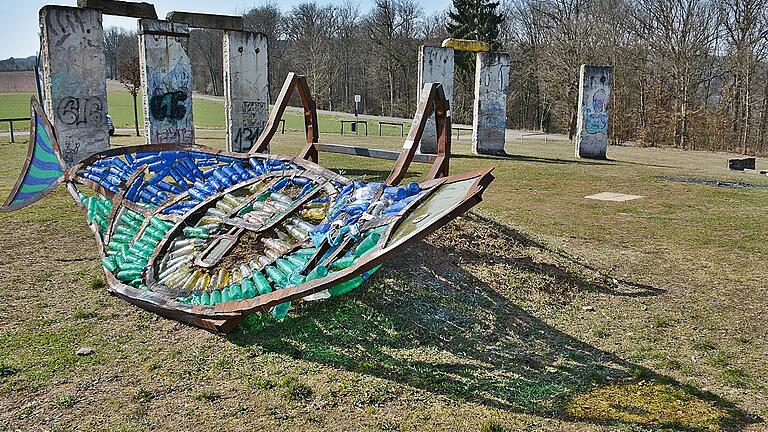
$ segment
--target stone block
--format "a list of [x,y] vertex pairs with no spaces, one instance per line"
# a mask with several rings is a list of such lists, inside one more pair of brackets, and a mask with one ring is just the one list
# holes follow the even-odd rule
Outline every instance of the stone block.
[[[453,96],[454,70],[454,49],[448,48],[429,46],[421,46],[419,51],[418,72],[418,92],[420,93],[425,83],[433,82],[442,84],[444,92],[450,106]],[[421,153],[432,154],[437,154],[437,137],[434,113],[432,113],[428,119],[421,140],[419,149]],[[417,100],[420,98],[417,93]]]
[[172,11],[167,14],[166,20],[170,22],[181,23],[187,24],[191,27],[225,30],[233,30],[240,31],[244,29],[244,20],[242,16],[217,15],[213,14],[197,13],[190,12]]
[[472,150],[475,154],[505,155],[506,115],[506,95],[509,83],[509,76],[510,60],[508,54],[502,53],[479,52],[476,58],[476,68],[473,119]]
[[81,8],[87,8],[96,9],[107,15],[122,16],[140,18],[157,19],[157,15],[153,4],[142,2],[133,2],[114,0],[77,0],[77,6]]
[[609,116],[608,108],[612,83],[612,66],[582,65],[580,69],[580,82],[578,106],[579,107],[575,148],[576,157],[595,159],[606,159],[607,147],[608,143],[607,138]]
[[145,134],[146,144],[175,143],[194,143],[194,133],[192,103],[192,72],[188,49],[189,27],[185,24],[172,23],[164,21],[141,19],[139,23],[139,53],[142,87]]
[[59,6],[45,6],[40,11],[41,45],[45,109],[54,128],[65,162],[70,166],[96,153],[110,148],[107,124],[107,99],[102,14],[99,10]]
[[268,72],[268,37],[262,33],[231,31],[225,31],[223,45],[226,124],[227,128],[227,140],[229,151],[248,152],[265,128],[270,100]]

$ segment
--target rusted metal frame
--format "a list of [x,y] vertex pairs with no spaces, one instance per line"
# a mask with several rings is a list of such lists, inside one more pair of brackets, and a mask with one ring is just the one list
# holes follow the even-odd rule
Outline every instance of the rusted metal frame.
[[430,83],[426,83],[421,92],[418,106],[407,137],[404,143],[402,151],[385,183],[392,185],[397,185],[404,177],[417,149],[417,145],[420,141],[428,118],[431,112],[436,88],[440,84]]
[[268,120],[265,128],[248,154],[261,153],[265,152],[276,132],[279,126],[280,121],[294,91],[297,90],[304,109],[305,128],[307,140],[307,145],[300,156],[305,159],[304,154],[308,147],[317,142],[319,129],[317,120],[316,103],[312,100],[310,91],[306,81],[306,77],[291,72],[288,75],[275,102],[272,112]]
[[180,308],[176,308],[172,309],[156,302],[146,296],[148,292],[127,285],[118,280],[105,269],[105,272],[110,293],[140,308],[167,318],[171,319],[200,328],[214,333],[223,335],[231,332],[244,317],[240,315],[235,315],[214,319],[190,315],[188,311]]
[[307,194],[299,200],[295,202],[288,208],[281,213],[272,216],[270,219],[275,216],[277,216],[277,219],[269,221],[256,232],[262,232],[267,230],[273,227],[282,222],[287,218],[296,212],[299,208],[305,204],[311,199],[315,197],[323,188],[327,182],[317,186],[315,190],[311,193]]
[[[366,157],[388,160],[396,160],[400,157],[401,153],[396,151],[387,150],[331,143],[319,143],[315,145],[317,150],[332,153]],[[436,155],[420,154],[415,154],[411,162],[426,163],[434,163],[437,157]]]
[[[119,222],[119,218],[117,216],[118,212],[124,208],[123,203],[125,199],[125,195],[128,191],[128,187],[125,187],[114,199],[110,214],[107,220],[113,222],[106,226],[104,237],[104,243],[106,244],[110,243],[115,227]],[[132,184],[142,172],[138,170],[130,176],[126,182],[128,184]]]
[[283,172],[259,176],[232,186],[209,197],[190,210],[186,215],[184,219],[176,223],[173,228],[168,231],[162,240],[158,243],[148,261],[146,275],[147,286],[151,286],[158,282],[156,279],[155,265],[158,257],[166,250],[169,240],[177,235],[184,222],[210,206],[211,202],[218,200],[225,194],[261,181],[269,178],[276,177]]
[[314,145],[319,141],[319,127],[317,117],[316,103],[312,97],[311,92],[307,83],[306,77],[302,75],[297,78],[297,88],[304,110],[304,115],[306,139],[307,143],[298,157],[318,163],[318,152]]
[[444,94],[444,88],[438,85],[433,100],[437,133],[437,138],[438,154],[427,176],[427,180],[448,176],[449,172],[449,164],[451,152],[451,126],[452,120],[450,114],[450,105]]
[[[236,311],[241,314],[247,314],[258,309],[267,309],[283,302],[298,299],[350,280],[388,260],[397,253],[397,249],[408,246],[424,238],[481,201],[480,193],[491,180],[490,170],[484,170],[479,175],[474,185],[468,191],[464,199],[455,205],[440,218],[432,224],[401,239],[395,244],[388,245],[385,249],[373,252],[371,256],[352,266],[337,272],[331,277],[327,277],[311,281],[304,284],[275,291],[251,299],[219,304],[212,307],[192,306],[191,314],[214,318],[225,317]],[[452,178],[450,183],[454,182]]]
[[288,300],[298,299],[351,279],[373,268],[387,260],[396,253],[396,249],[407,246],[425,237],[481,201],[479,194],[494,179],[490,174],[491,168],[479,172],[469,173],[440,181],[427,183],[452,183],[474,177],[479,177],[463,200],[456,205],[437,221],[424,229],[399,240],[397,244],[389,245],[386,250],[376,253],[362,262],[336,273],[332,278],[323,278],[294,287],[287,288],[247,300],[218,305],[213,308],[181,304],[167,305],[171,301],[154,293],[136,289],[117,281],[110,273],[106,271],[109,284],[114,286],[113,293],[136,305],[150,311],[218,333],[228,333],[245,315],[260,309],[266,309]]

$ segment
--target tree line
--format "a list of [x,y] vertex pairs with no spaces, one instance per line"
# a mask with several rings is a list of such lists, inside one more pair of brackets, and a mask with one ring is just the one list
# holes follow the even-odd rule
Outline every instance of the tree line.
[[[583,63],[612,65],[614,74],[610,105],[611,116],[609,138],[615,143],[766,154],[768,145],[768,0],[512,0],[502,4],[489,0],[458,0],[447,10],[427,15],[415,0],[376,0],[371,10],[363,12],[356,4],[328,5],[309,0],[286,11],[271,3],[244,12],[246,30],[264,32],[269,38],[270,91],[274,99],[288,71],[306,74],[319,109],[352,111],[355,93],[362,95],[362,110],[369,114],[411,117],[416,107],[418,46],[439,44],[448,36],[484,39],[495,48],[509,53],[512,61],[508,99],[508,127],[575,134],[579,67]],[[221,32],[194,29],[189,42],[196,91],[223,95]],[[472,122],[474,55],[458,54],[452,109],[455,122]],[[108,76],[118,79],[120,64],[137,55],[135,33],[110,27],[106,32]]]

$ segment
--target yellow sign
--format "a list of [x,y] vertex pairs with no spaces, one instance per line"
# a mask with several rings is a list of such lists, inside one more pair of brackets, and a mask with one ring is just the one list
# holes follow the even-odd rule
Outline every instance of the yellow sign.
[[452,48],[459,51],[478,52],[486,52],[490,51],[490,46],[488,43],[476,40],[460,39],[450,38],[446,38],[442,43],[442,47],[448,48]]

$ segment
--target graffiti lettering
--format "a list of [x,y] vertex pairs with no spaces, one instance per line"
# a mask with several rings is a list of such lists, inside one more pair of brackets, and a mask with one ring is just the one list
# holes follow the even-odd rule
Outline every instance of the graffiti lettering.
[[235,137],[234,142],[234,150],[240,152],[246,151],[250,150],[261,133],[263,128],[244,127],[239,129]]
[[66,164],[70,166],[76,162],[76,158],[80,150],[80,142],[73,142],[67,139],[62,147],[63,154],[63,158]]
[[150,112],[153,118],[160,121],[171,120],[183,120],[187,113],[187,110],[183,102],[187,100],[188,96],[187,91],[175,91],[153,96],[150,100]]
[[264,102],[257,102],[243,101],[243,108],[242,112],[244,125],[257,125],[264,124],[265,122],[267,110],[267,104]]
[[102,123],[106,124],[103,109],[102,99],[98,97],[85,97],[81,98],[71,97],[65,97],[58,104],[56,110],[57,119],[64,124],[69,125],[95,124]]

